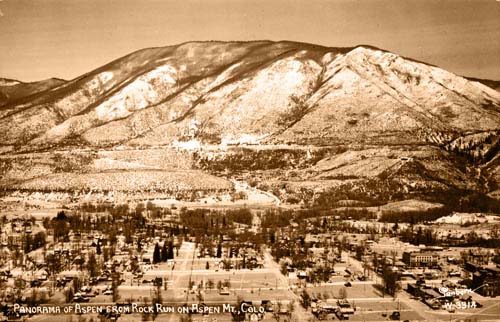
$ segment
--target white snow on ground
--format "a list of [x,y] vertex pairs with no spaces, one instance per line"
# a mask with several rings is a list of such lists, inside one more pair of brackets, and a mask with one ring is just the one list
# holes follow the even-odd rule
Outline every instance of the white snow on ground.
[[240,144],[249,144],[251,145],[255,144],[259,144],[261,140],[268,136],[268,134],[259,135],[247,134],[243,134],[237,137],[229,136],[222,138],[221,143],[222,146]]
[[500,221],[500,217],[496,216],[489,215],[485,215],[480,213],[453,213],[452,215],[440,218],[435,221],[436,223],[449,224],[454,224],[477,223],[485,223],[498,222]]
[[98,75],[99,80],[104,83],[109,81],[113,79],[114,75],[113,72],[107,71]]
[[178,71],[170,65],[163,65],[141,76],[123,88],[116,94],[96,108],[97,118],[104,121],[109,121],[114,119],[128,116],[134,111],[145,108],[161,99],[160,93],[167,93],[176,82],[175,77]]
[[249,186],[248,183],[235,180],[231,180],[234,186],[235,191],[240,192],[240,191],[245,193],[247,197],[244,203],[266,204],[270,203],[279,206],[280,202],[279,198],[268,192],[257,189]]
[[179,141],[175,140],[172,144],[174,147],[187,150],[196,150],[201,148],[201,145],[199,141],[194,139],[193,140],[185,141]]

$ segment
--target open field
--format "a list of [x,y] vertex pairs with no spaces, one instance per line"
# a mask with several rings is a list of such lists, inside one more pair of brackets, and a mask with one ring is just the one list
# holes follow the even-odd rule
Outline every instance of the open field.
[[380,293],[375,290],[372,285],[368,283],[362,284],[354,284],[350,287],[346,287],[342,285],[318,286],[307,288],[308,293],[313,297],[317,298],[330,299],[334,299],[339,298],[339,292],[342,288],[346,290],[347,298],[353,298],[357,299],[364,298],[371,298],[380,297]]

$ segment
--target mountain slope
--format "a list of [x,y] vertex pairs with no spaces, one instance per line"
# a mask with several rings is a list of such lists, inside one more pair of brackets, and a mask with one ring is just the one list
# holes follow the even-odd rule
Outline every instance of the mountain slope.
[[477,82],[470,81],[435,67],[403,58],[394,54],[367,46],[352,48],[330,48],[300,43],[263,41],[259,42],[196,42],[167,47],[144,49],[114,61],[96,70],[48,91],[33,95],[19,104],[9,105],[0,110],[0,134],[4,139],[2,144],[35,148],[59,144],[67,144],[68,140],[92,146],[123,144],[157,145],[192,139],[210,142],[231,142],[245,139],[301,143],[338,141],[409,140],[423,143],[433,133],[455,133],[498,129],[500,122],[500,93]]
[[20,104],[23,99],[25,100],[30,98],[30,96],[55,88],[65,83],[66,81],[61,79],[53,78],[36,82],[26,83],[10,79],[0,78],[0,107],[8,105]]
[[500,91],[500,81],[494,80],[485,79],[473,78],[467,77],[467,80],[481,83],[497,91]]
[[416,198],[484,211],[496,209],[487,198],[499,196],[500,93],[478,81],[466,79],[436,67],[369,46],[350,48],[333,48],[290,42],[257,41],[253,42],[194,42],[166,47],[142,49],[70,81],[51,80],[28,84],[6,79],[0,79],[0,149],[0,189],[7,192],[24,191],[62,192],[69,195],[98,191],[106,195],[111,191],[142,193],[145,199],[169,195],[191,197],[191,190],[206,193],[232,190],[229,179],[244,179],[277,196],[283,201],[292,200],[330,207],[342,205],[355,199],[363,205]]

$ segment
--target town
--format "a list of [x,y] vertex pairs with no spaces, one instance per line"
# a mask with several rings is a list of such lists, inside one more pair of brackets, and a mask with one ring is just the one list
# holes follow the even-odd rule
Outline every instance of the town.
[[470,229],[476,222],[447,223],[441,218],[431,222],[426,219],[434,214],[423,211],[394,222],[389,215],[350,209],[331,211],[299,208],[259,207],[240,207],[234,208],[161,206],[149,201],[126,204],[85,203],[49,213],[18,216],[9,214],[1,216],[0,287],[2,319],[6,321],[101,321],[287,321],[345,320],[370,321],[397,320],[406,321],[477,320],[494,321],[500,314],[500,248],[500,217],[478,215],[479,220],[489,220],[489,229]]

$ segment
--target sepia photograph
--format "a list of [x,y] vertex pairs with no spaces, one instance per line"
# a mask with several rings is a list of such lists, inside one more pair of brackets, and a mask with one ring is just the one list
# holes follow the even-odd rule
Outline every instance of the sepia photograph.
[[500,322],[500,0],[0,0],[0,322],[14,321],[33,322],[229,322],[233,321],[302,322],[349,320],[363,322],[395,321],[414,322]]

